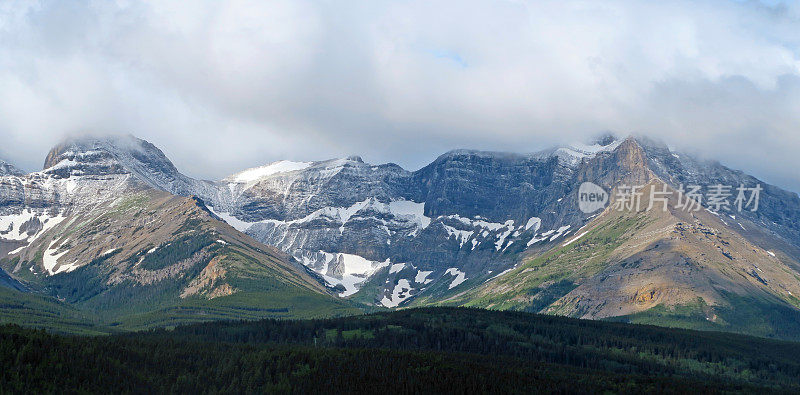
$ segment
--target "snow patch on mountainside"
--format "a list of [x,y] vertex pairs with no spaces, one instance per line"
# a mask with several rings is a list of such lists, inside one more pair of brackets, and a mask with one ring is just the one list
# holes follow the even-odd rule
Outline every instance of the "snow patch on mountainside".
[[424,204],[401,199],[389,202],[382,202],[372,197],[354,203],[346,207],[324,207],[316,210],[303,217],[289,220],[267,219],[252,222],[241,220],[230,213],[219,210],[213,206],[207,206],[213,213],[238,230],[246,233],[266,243],[277,247],[291,254],[304,247],[307,239],[308,227],[318,229],[319,224],[324,224],[326,230],[338,230],[339,235],[344,235],[349,226],[352,219],[363,220],[374,220],[386,233],[386,243],[390,244],[397,231],[402,230],[405,236],[415,236],[423,229],[430,225],[432,220],[423,214]]
[[423,284],[427,284],[431,282],[432,280],[426,278],[434,271],[423,271],[421,270],[417,272],[417,273],[414,280],[416,283]]
[[528,247],[535,243],[547,240],[551,241],[568,234],[569,225],[560,228],[537,234],[543,222],[537,217],[531,217],[523,225],[517,226],[513,220],[509,220],[502,223],[488,221],[478,216],[471,219],[454,214],[450,215],[437,217],[437,221],[444,219],[455,219],[469,229],[463,229],[440,222],[447,234],[448,238],[455,238],[459,243],[460,248],[470,242],[473,250],[480,243],[477,238],[493,238],[496,251],[504,251],[524,232],[532,229],[534,236],[527,243]]
[[[17,214],[13,214],[4,216],[0,216],[0,238],[8,240],[25,241],[32,242],[37,239],[40,235],[46,232],[63,221],[66,217],[60,215],[52,216],[46,213],[36,213],[29,209]],[[31,233],[27,230],[23,231],[22,227],[27,223],[32,224],[38,221],[42,227],[38,231]]]
[[563,246],[567,246],[576,241],[589,232],[587,231],[586,231],[579,234],[575,237],[561,245]]
[[389,259],[383,262],[371,261],[358,255],[342,253],[332,253],[320,251],[315,254],[302,254],[295,257],[303,264],[322,276],[325,281],[331,286],[341,285],[345,290],[338,295],[341,297],[346,297],[356,293],[362,283],[368,279],[377,271],[390,265]]
[[527,246],[529,247],[534,244],[539,242],[548,240],[553,241],[558,238],[570,232],[567,232],[571,225],[567,225],[561,227],[557,229],[553,229],[540,234],[536,234],[528,241]]
[[456,268],[448,268],[444,273],[449,274],[455,277],[451,283],[449,284],[448,289],[452,289],[467,280],[465,272],[460,271]]
[[56,252],[60,247],[53,248],[53,244],[55,244],[56,240],[53,240],[49,245],[42,257],[43,261],[43,265],[47,272],[51,275],[59,273],[53,270],[58,264],[57,260],[70,251],[68,250],[64,251],[60,253],[56,254]]
[[495,248],[498,252],[502,248],[508,237],[515,231],[513,219],[505,222],[506,229],[503,233],[498,236],[498,240],[495,244]]
[[66,168],[74,167],[78,165],[80,163],[73,160],[68,159],[64,159],[62,160],[56,164],[42,171],[45,172],[51,172],[55,170]]
[[78,265],[78,261],[76,259],[76,261],[69,264],[61,264],[59,267],[53,274],[66,273],[67,273],[71,272],[80,267],[80,265]]
[[555,233],[555,234],[550,237],[550,241],[553,241],[558,238],[570,232],[566,232],[571,228],[571,225],[567,225],[559,228],[558,229]]
[[538,231],[538,230],[541,226],[541,219],[537,217],[531,217],[527,222],[524,229],[527,231],[528,230],[532,228],[534,232]]
[[348,207],[325,207],[318,209],[302,218],[286,221],[274,219],[268,219],[252,222],[243,221],[227,212],[218,211],[212,206],[207,206],[212,212],[237,230],[245,232],[255,224],[270,224],[282,227],[284,231],[288,230],[288,226],[305,224],[320,218],[327,218],[340,224],[339,229],[341,234],[352,217],[364,209],[371,209],[381,213],[390,214],[394,218],[413,223],[417,225],[417,230],[426,228],[431,222],[431,218],[424,215],[424,204],[405,200],[399,200],[386,203],[380,202],[373,198],[369,198],[352,204]]
[[206,207],[214,214],[220,218],[229,225],[241,232],[245,232],[251,226],[257,222],[248,222],[240,220],[234,216],[227,212],[216,211],[213,206],[207,205]]
[[263,166],[248,169],[233,175],[225,180],[242,183],[248,183],[279,173],[283,173],[301,170],[308,168],[313,163],[309,162],[297,162],[282,160]]
[[[498,252],[504,245],[508,247],[506,242],[509,237],[517,237],[525,228],[521,226],[517,227],[512,219],[502,223],[490,222],[478,216],[474,218],[466,218],[455,214],[439,217],[441,218],[453,219],[458,221],[463,225],[472,230],[459,229],[443,223],[441,224],[447,233],[449,238],[454,237],[459,241],[461,249],[471,239],[473,251],[479,242],[474,238],[479,236],[486,238],[495,233],[495,248]],[[532,217],[526,225],[534,226],[535,222]]]
[[389,203],[388,210],[397,218],[409,219],[417,223],[419,227],[423,229],[429,226],[432,219],[424,215],[424,204],[406,200],[396,200]]
[[462,248],[467,241],[476,233],[472,230],[460,230],[448,225],[441,224],[445,230],[448,234],[448,238],[455,236],[455,238],[459,243],[459,247]]
[[400,279],[394,288],[390,297],[384,296],[380,302],[380,304],[386,307],[396,307],[410,296],[410,292],[412,289],[408,280],[404,279]]
[[501,272],[486,280],[486,282],[490,281],[505,274],[510,272],[516,268],[516,266],[515,266]]
[[476,227],[479,227],[489,231],[496,231],[506,226],[508,226],[508,222],[504,223],[499,223],[489,222],[478,217],[472,219],[461,217],[456,215],[455,217],[465,224]]
[[591,158],[602,152],[609,152],[615,150],[622,142],[622,140],[617,140],[605,146],[597,143],[592,145],[589,145],[577,143],[556,149],[554,153],[557,156],[565,163],[570,166],[575,166],[581,162],[585,158]]
[[391,265],[389,272],[391,274],[393,274],[402,271],[405,267],[406,266],[405,263],[397,263],[399,264],[395,264]]

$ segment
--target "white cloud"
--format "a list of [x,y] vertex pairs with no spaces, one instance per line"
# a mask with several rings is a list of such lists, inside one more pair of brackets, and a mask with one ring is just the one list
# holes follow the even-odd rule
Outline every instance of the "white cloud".
[[557,142],[583,139],[604,130],[652,134],[675,146],[694,150],[799,190],[800,180],[792,169],[800,166],[800,118],[796,110],[800,101],[800,13],[793,4],[747,1],[536,1],[453,1],[388,2],[262,1],[209,2],[0,2],[0,140],[0,155],[30,170],[40,166],[47,149],[65,134],[84,130],[133,133],[162,147],[180,168],[195,176],[216,178],[276,159],[314,160],[357,153],[374,162],[394,161],[412,169],[420,166],[447,149],[462,147],[522,151],[538,150]]

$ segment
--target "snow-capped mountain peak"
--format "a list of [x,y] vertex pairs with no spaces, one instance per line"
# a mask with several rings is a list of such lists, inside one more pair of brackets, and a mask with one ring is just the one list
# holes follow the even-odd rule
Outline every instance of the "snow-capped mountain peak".
[[222,181],[241,183],[250,183],[278,173],[286,173],[305,169],[312,165],[312,162],[298,162],[285,160],[281,160],[263,166],[251,168],[227,177]]
[[159,148],[149,142],[130,135],[109,135],[105,136],[84,136],[67,139],[53,148],[47,156],[42,173],[58,178],[68,178],[76,176],[101,176],[131,174],[138,180],[152,187],[183,196],[214,194],[213,187],[209,182],[193,179],[181,173]]
[[159,172],[166,173],[176,173],[177,169],[167,158],[162,151],[150,143],[130,135],[110,135],[101,137],[87,136],[67,139],[53,148],[48,154],[44,166],[43,172],[60,175],[66,177],[73,175],[120,173],[134,172],[149,173]]
[[559,162],[569,167],[573,168],[580,164],[583,159],[590,159],[602,152],[613,152],[624,140],[610,135],[606,135],[587,144],[577,142],[548,149],[532,155],[542,159],[554,156],[558,158]]

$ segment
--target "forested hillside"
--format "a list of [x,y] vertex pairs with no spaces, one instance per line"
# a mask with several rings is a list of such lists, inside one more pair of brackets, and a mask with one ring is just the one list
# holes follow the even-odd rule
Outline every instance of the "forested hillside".
[[238,392],[269,391],[346,393],[368,391],[434,392],[529,392],[533,390],[583,392],[705,391],[710,392],[800,391],[800,343],[777,341],[739,335],[582,320],[522,313],[456,308],[425,308],[332,319],[295,321],[213,322],[143,332],[94,337],[64,336],[12,326],[0,327],[0,379],[4,390],[18,392],[61,392],[65,389],[90,392]]

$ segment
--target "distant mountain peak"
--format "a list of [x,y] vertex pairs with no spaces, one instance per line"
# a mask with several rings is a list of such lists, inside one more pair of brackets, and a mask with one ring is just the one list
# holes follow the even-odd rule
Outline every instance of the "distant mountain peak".
[[12,164],[1,159],[0,160],[0,176],[8,176],[6,175],[19,176],[26,174]]
[[148,156],[164,164],[174,167],[162,152],[154,145],[132,135],[105,135],[101,136],[87,135],[67,138],[51,149],[46,158],[43,169],[47,170],[66,160],[74,160],[78,162],[95,160],[103,151],[109,157],[124,162],[126,158],[136,157],[141,158]]
[[51,149],[46,158],[43,172],[57,178],[67,178],[75,176],[98,175],[118,175],[131,174],[137,179],[152,187],[183,196],[189,196],[198,190],[205,191],[208,187],[208,182],[195,180],[180,173],[174,165],[159,148],[147,141],[128,134],[126,135],[85,135],[66,139]]
[[620,138],[614,134],[610,132],[606,132],[597,137],[590,142],[592,145],[597,144],[601,146],[607,146],[613,143]]
[[498,159],[505,158],[523,158],[530,155],[525,154],[509,152],[480,150],[474,149],[455,149],[446,152],[438,157],[434,162],[434,163],[453,159],[463,157],[488,158],[494,158]]

